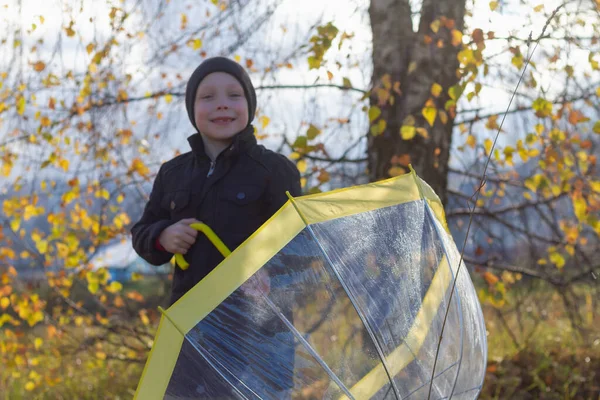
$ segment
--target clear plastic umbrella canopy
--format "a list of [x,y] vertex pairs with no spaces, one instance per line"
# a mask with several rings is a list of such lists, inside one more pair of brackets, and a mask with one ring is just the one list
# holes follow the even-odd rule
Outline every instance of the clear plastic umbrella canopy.
[[439,199],[429,187],[413,172],[404,176],[377,183],[292,199],[202,281],[163,314],[152,350],[136,392],[136,398],[201,399],[473,399],[479,395],[485,373],[487,348],[483,316],[468,270],[464,265],[459,268],[460,255],[448,231]]

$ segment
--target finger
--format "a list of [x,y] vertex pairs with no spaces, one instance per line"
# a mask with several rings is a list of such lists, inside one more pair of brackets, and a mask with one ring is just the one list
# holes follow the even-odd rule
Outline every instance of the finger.
[[187,232],[183,232],[181,236],[181,241],[191,246],[192,245],[195,243],[196,239],[196,237],[192,235]]
[[198,231],[188,226],[184,226],[182,230],[182,232],[189,235],[193,238],[195,239],[197,237],[198,233]]
[[190,250],[189,249],[193,243],[188,243],[186,239],[182,237],[178,237],[174,242],[174,246],[178,248],[182,248],[186,250]]
[[176,247],[175,248],[175,253],[178,253],[184,255],[188,253],[189,248],[186,248],[182,246],[178,246]]

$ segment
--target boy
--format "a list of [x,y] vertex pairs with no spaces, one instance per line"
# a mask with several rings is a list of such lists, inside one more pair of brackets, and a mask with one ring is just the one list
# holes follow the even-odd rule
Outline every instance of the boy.
[[[186,271],[176,267],[174,272],[170,304],[175,302],[209,273],[223,260],[222,256],[206,237],[188,226],[200,220],[210,226],[232,251],[244,241],[287,201],[286,190],[294,196],[301,195],[300,176],[294,164],[283,156],[258,145],[251,125],[256,109],[256,94],[250,78],[240,65],[227,58],[217,57],[205,60],[192,74],[187,84],[185,102],[189,119],[198,132],[187,138],[192,150],[161,165],[141,219],[131,229],[134,250],[152,265],[160,265],[168,262],[176,252],[183,254],[190,265]],[[262,281],[267,291],[269,286],[267,277]]]

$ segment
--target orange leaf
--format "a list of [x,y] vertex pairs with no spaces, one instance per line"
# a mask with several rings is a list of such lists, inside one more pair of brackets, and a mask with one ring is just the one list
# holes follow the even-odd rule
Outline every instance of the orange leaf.
[[575,111],[570,112],[568,118],[569,122],[574,125],[579,124],[577,123],[589,121],[589,118],[588,118],[581,112],[577,110],[573,110]]
[[479,45],[479,44],[484,42],[484,36],[483,31],[479,28],[478,28],[474,30],[472,34],[472,37],[475,43]]
[[34,69],[36,72],[40,72],[44,70],[46,68],[46,64],[40,60],[33,65]]
[[486,282],[490,285],[495,285],[499,280],[499,278],[491,272],[488,271],[484,273],[483,277]]

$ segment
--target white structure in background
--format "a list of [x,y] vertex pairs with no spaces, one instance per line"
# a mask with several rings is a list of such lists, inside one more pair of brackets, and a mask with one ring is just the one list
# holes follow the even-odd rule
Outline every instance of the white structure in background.
[[128,237],[122,240],[100,248],[94,257],[89,261],[95,271],[101,268],[106,268],[111,276],[110,281],[114,280],[124,282],[131,280],[132,274],[137,273],[145,275],[165,274],[169,272],[171,267],[167,264],[157,267],[150,264],[143,259],[136,253],[131,244],[131,238]]

